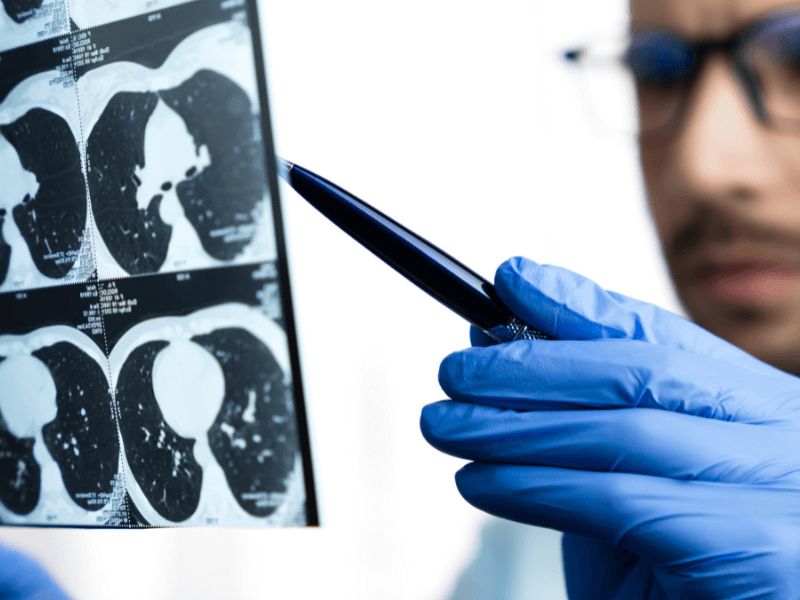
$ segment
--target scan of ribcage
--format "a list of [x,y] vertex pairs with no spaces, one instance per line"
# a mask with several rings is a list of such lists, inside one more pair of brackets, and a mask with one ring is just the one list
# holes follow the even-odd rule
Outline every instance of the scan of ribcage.
[[[0,403],[0,520],[9,524],[41,523],[80,525],[118,525],[125,507],[122,490],[128,491],[137,512],[151,525],[247,525],[301,524],[304,518],[304,483],[291,387],[286,335],[281,328],[257,310],[232,303],[201,311],[187,317],[155,319],[137,326],[121,338],[109,357],[110,372],[101,369],[104,359],[92,341],[67,327],[50,327],[26,336],[0,336],[0,384],[4,390]],[[110,375],[118,412],[114,421],[108,383]]]
[[0,51],[35,42],[42,39],[69,32],[69,22],[66,0],[0,0]]
[[[77,83],[79,103],[75,103],[75,90],[47,85],[57,72],[42,73],[18,84],[0,107],[0,293],[89,279],[96,267],[99,278],[113,278],[275,260],[276,248],[259,131],[258,98],[248,29],[231,21],[201,30],[180,43],[161,67],[151,68],[130,62],[111,63],[86,73]],[[85,146],[76,142],[86,136]]]
[[199,31],[178,45],[163,65],[153,69],[129,62],[113,63],[87,73],[78,81],[82,118],[87,136],[87,177],[97,233],[97,259],[100,278],[192,269],[273,260],[276,255],[259,124],[257,86],[248,28],[232,21]]
[[126,483],[134,503],[148,522],[160,525],[178,524],[195,525],[223,522],[227,525],[300,524],[304,516],[304,488],[295,415],[289,376],[290,368],[285,331],[255,309],[231,304],[201,311],[189,317],[156,319],[140,326],[122,338],[111,354],[112,376],[117,389]]
[[70,327],[51,327],[23,336],[0,336],[0,442],[0,521],[13,524],[113,525],[123,498],[117,475],[121,468],[118,438],[113,417],[105,357],[89,338]]
[[80,28],[88,28],[114,21],[121,20],[136,15],[158,11],[179,4],[187,3],[194,0],[68,0],[71,20]]

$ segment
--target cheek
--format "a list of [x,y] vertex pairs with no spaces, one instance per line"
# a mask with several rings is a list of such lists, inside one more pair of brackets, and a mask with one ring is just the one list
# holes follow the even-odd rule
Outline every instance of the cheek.
[[671,169],[669,168],[670,154],[662,145],[642,143],[640,150],[642,173],[646,189],[648,204],[655,223],[658,234],[662,242],[667,241],[671,238],[675,231],[688,217],[690,210],[688,195],[676,189],[678,183],[676,178],[670,175]]
[[[800,134],[796,133],[792,135],[786,135],[774,145],[774,149],[769,158],[775,164],[780,166],[776,171],[776,180],[773,185],[774,195],[781,200],[780,204],[785,213],[782,217],[787,218],[790,210],[794,217],[790,220],[796,224],[800,218],[800,167]],[[780,194],[776,193],[780,190]]]

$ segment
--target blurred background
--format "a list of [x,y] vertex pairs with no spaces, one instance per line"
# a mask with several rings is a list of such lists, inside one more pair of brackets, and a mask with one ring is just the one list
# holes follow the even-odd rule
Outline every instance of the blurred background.
[[[647,213],[633,139],[605,134],[592,123],[577,70],[559,60],[561,49],[626,21],[625,0],[495,0],[491,3],[468,0],[264,0],[260,3],[278,153],[343,185],[422,234],[489,278],[505,258],[518,255],[576,270],[613,289],[677,310]],[[283,186],[283,203],[323,527],[309,530],[199,530],[93,531],[1,530],[0,539],[39,557],[75,598],[445,598],[454,591],[460,572],[473,560],[488,519],[462,501],[452,479],[461,462],[435,453],[419,435],[418,422],[421,406],[444,397],[437,383],[438,363],[448,353],[468,345],[468,326],[373,258]],[[531,598],[564,598],[558,534],[497,523],[525,549],[509,553],[509,566],[524,574]]]

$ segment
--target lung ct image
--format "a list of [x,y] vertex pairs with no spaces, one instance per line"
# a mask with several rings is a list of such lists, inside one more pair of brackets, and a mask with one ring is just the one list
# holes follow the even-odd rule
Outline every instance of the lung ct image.
[[207,146],[211,160],[210,167],[178,184],[177,193],[188,219],[199,234],[203,247],[209,255],[220,260],[233,260],[251,242],[255,223],[255,210],[264,193],[265,174],[263,170],[264,161],[261,142],[255,139],[251,103],[244,90],[227,78],[213,71],[203,70],[178,87],[161,93],[165,101],[184,119],[197,147]]
[[[192,338],[216,359],[223,371],[226,391],[220,410],[208,433],[208,442],[215,459],[222,469],[235,500],[244,511],[255,517],[269,517],[284,502],[299,443],[291,395],[281,368],[263,342],[244,329],[228,328]],[[202,468],[194,456],[196,440],[182,437],[167,423],[154,392],[153,371],[156,358],[170,344],[164,340],[143,343],[129,355],[121,369],[117,385],[120,429],[128,463],[138,485],[152,507],[163,517],[175,523],[184,521],[194,514],[199,505],[203,479]]]
[[141,182],[135,172],[145,166],[144,145],[146,127],[159,101],[158,94],[124,92],[117,94],[111,99],[93,130],[88,141],[89,182],[96,225],[107,246],[117,262],[127,273],[135,275],[157,272],[165,262],[173,229],[160,218],[160,206],[163,196],[155,196],[145,208],[139,208],[137,196]]
[[190,168],[180,182],[165,182],[165,191],[174,187],[186,217],[197,233],[203,248],[210,257],[223,261],[233,261],[252,242],[266,180],[261,142],[255,135],[253,106],[245,92],[234,82],[215,71],[201,70],[176,88],[142,93],[121,92],[113,96],[88,138],[87,151],[89,166],[88,177],[94,215],[98,230],[114,259],[129,274],[138,275],[158,272],[164,265],[172,236],[172,228],[161,219],[160,211],[163,195],[158,193],[143,206],[136,198],[142,183],[136,173],[146,166],[145,131],[159,102],[163,101],[182,118],[199,154],[202,147],[208,151],[210,165],[200,169]]
[[43,427],[43,437],[49,452],[59,466],[64,485],[69,495],[76,504],[87,511],[98,511],[110,501],[118,468],[119,446],[106,377],[100,365],[75,345],[67,342],[62,342],[38,350],[32,354],[44,363],[50,372],[57,389],[56,402],[57,409],[56,418]]
[[[33,454],[35,438],[19,438],[11,433],[5,420],[0,414],[0,501],[13,512],[19,515],[27,515],[35,509],[39,501],[41,490],[41,469]],[[5,357],[0,357],[0,363],[5,361]]]
[[44,0],[2,0],[2,4],[5,11],[17,24],[21,24],[32,17],[35,10],[41,8]]
[[[11,124],[0,126],[0,133],[14,148],[24,169],[34,174],[40,187],[34,197],[27,195],[13,208],[13,218],[29,250],[38,271],[50,279],[62,279],[72,270],[80,254],[87,217],[87,206],[85,180],[81,168],[81,160],[77,143],[69,126],[63,118],[45,109],[35,108]],[[0,232],[0,285],[5,280],[11,250],[3,239]],[[0,227],[7,215],[0,213]]]
[[[100,365],[73,343],[60,342],[37,350],[31,354],[43,363],[50,373],[56,388],[55,407],[55,418],[42,426],[42,436],[48,452],[58,466],[65,490],[74,503],[86,511],[98,511],[110,502],[118,467],[119,447],[106,378]],[[22,516],[30,514],[40,502],[42,486],[42,470],[34,454],[35,438],[20,438],[13,434],[4,418],[0,414],[0,502],[15,514]],[[13,401],[35,406],[35,399],[17,396]]]
[[225,397],[219,414],[208,434],[209,444],[216,459],[224,471],[229,486],[237,502],[243,510],[256,517],[268,517],[279,507],[287,490],[287,480],[294,467],[298,437],[290,390],[287,386],[283,372],[270,351],[261,340],[242,328],[227,328],[192,339],[215,357],[222,368],[225,380]]
[[121,369],[117,384],[117,396],[120,400],[120,429],[128,463],[137,483],[153,508],[163,517],[173,522],[180,522],[189,518],[197,509],[200,499],[203,475],[201,467],[194,458],[193,451],[195,440],[181,437],[166,422],[153,390],[153,367],[158,354],[170,344],[164,341],[154,341],[142,345],[132,352]]

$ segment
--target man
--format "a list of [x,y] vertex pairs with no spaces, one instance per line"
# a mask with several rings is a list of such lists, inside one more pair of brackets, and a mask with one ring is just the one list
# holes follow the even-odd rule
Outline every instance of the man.
[[[631,0],[633,32],[618,56],[635,82],[639,108],[641,161],[653,216],[678,294],[697,326],[652,306],[607,291],[574,273],[516,258],[500,267],[495,282],[500,297],[520,317],[559,340],[490,346],[479,332],[473,333],[474,348],[446,357],[439,374],[444,391],[454,400],[426,407],[422,417],[423,434],[437,449],[473,461],[456,476],[460,492],[474,506],[503,518],[563,531],[564,564],[569,595],[578,598],[796,597],[800,592],[800,379],[800,170],[800,5],[787,0]],[[594,69],[604,62],[589,48],[569,54]]]

